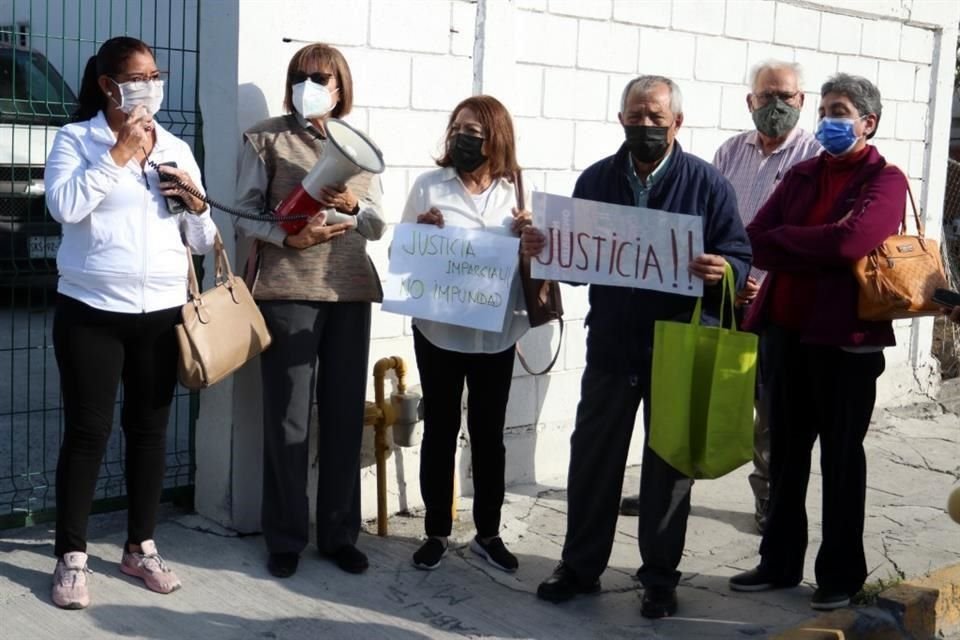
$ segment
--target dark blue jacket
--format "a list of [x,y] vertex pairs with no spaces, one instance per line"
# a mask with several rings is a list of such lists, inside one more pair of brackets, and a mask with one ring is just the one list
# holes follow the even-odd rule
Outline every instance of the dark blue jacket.
[[[591,285],[589,291],[590,308],[587,319],[587,363],[607,372],[648,376],[654,324],[658,320],[689,321],[697,298],[656,291],[599,285]],[[738,213],[735,193],[729,182],[712,165],[683,151],[675,141],[671,157],[665,172],[649,194],[647,208],[701,216],[704,224],[704,253],[724,256],[734,269],[738,290],[744,286],[750,267],[751,251],[748,239]],[[627,150],[622,146],[616,155],[603,159],[586,169],[577,181],[573,195],[577,198],[633,206],[635,202],[627,173]],[[711,286],[704,289],[704,324],[716,324],[719,312],[720,286]]]

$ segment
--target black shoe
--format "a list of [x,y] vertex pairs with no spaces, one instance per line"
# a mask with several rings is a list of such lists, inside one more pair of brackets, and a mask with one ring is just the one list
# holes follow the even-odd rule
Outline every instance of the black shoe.
[[436,537],[429,537],[425,543],[413,554],[413,566],[418,569],[431,571],[437,569],[447,549],[447,545],[444,539]]
[[517,571],[519,564],[517,558],[507,550],[501,538],[498,536],[485,543],[477,536],[471,542],[470,547],[473,552],[485,558],[489,564],[503,571],[511,573]]
[[347,573],[358,574],[365,572],[369,566],[367,556],[353,545],[345,544],[332,553],[325,554],[328,558],[332,559],[339,568]]
[[651,586],[644,589],[641,606],[641,615],[646,618],[651,619],[656,619],[673,616],[677,611],[678,605],[675,588],[663,586]]
[[820,611],[830,611],[841,608],[848,607],[850,603],[850,595],[844,592],[829,590],[818,587],[811,598],[810,605],[812,609]]
[[601,587],[599,579],[588,581],[580,580],[572,570],[561,562],[554,571],[552,575],[539,585],[537,591],[537,597],[550,602],[559,603],[570,599],[579,594],[589,594],[599,592]]
[[299,553],[289,552],[281,553],[270,553],[268,558],[267,567],[270,574],[278,578],[286,578],[294,575],[298,567],[299,557]]
[[632,495],[624,496],[621,500],[619,512],[621,515],[630,516],[640,516],[640,499],[638,494],[634,494]]
[[756,592],[777,589],[791,588],[799,584],[799,580],[795,581],[781,580],[758,567],[736,575],[730,578],[728,582],[729,588],[734,591],[743,592]]

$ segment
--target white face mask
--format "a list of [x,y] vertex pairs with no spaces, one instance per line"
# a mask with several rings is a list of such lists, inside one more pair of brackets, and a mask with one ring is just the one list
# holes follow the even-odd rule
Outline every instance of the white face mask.
[[324,117],[335,105],[331,92],[324,86],[313,82],[309,80],[305,81],[292,86],[292,99],[294,108],[306,119]]
[[161,78],[155,80],[133,81],[121,83],[114,82],[119,89],[120,96],[119,100],[114,99],[119,109],[125,113],[130,113],[137,105],[143,105],[151,117],[159,111],[164,97],[164,82]]

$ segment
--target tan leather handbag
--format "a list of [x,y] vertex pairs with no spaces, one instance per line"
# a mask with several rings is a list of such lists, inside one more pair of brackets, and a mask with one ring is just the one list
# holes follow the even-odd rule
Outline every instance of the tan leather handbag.
[[181,385],[194,390],[202,389],[221,381],[269,346],[272,341],[264,320],[243,279],[233,274],[219,232],[215,240],[216,277],[214,287],[201,294],[189,248],[187,252],[189,268],[189,300],[182,308],[182,323],[175,326],[180,351],[178,375]]
[[947,288],[947,284],[938,243],[924,236],[924,228],[908,181],[908,197],[917,229],[917,235],[907,235],[907,218],[905,209],[898,234],[888,237],[880,246],[854,265],[854,273],[860,286],[858,305],[858,315],[861,320],[879,321],[935,315],[941,313],[941,306],[933,301],[934,291],[938,288]]

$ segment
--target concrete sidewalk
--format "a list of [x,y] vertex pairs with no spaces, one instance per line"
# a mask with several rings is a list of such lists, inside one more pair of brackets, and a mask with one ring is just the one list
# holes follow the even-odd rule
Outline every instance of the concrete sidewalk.
[[[262,537],[236,537],[200,517],[166,508],[155,538],[186,586],[168,597],[152,594],[116,568],[126,527],[123,513],[96,517],[91,524],[92,607],[83,611],[60,611],[49,603],[53,531],[48,526],[0,532],[0,639],[92,638],[231,639],[389,638],[394,639],[474,637],[521,638],[735,638],[772,636],[812,617],[809,583],[792,590],[741,595],[727,590],[727,577],[756,564],[759,538],[753,531],[752,500],[744,468],[720,480],[696,482],[688,530],[678,617],[652,622],[639,616],[639,586],[633,577],[640,560],[636,544],[637,518],[622,517],[601,595],[581,597],[560,606],[541,602],[534,595],[538,583],[551,572],[559,557],[565,528],[564,480],[510,489],[504,511],[504,540],[520,559],[520,572],[509,576],[490,567],[466,548],[472,533],[469,500],[462,500],[455,547],[436,572],[420,572],[409,564],[422,532],[422,517],[393,517],[387,539],[365,534],[359,544],[369,555],[372,569],[363,576],[346,575],[308,549],[295,576],[287,580],[274,580],[266,571]],[[944,512],[947,495],[960,476],[960,419],[933,405],[878,412],[868,437],[869,483],[866,536],[870,580],[917,577],[960,561],[960,528]],[[820,480],[812,478],[808,503],[811,525],[806,580],[813,580],[813,559],[819,540]],[[624,490],[635,491],[639,468],[631,468]]]

